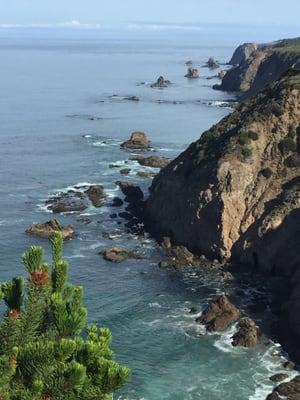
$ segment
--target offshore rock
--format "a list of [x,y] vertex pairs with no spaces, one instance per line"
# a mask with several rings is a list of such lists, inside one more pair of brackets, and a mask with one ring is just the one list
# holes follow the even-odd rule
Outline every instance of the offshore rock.
[[75,234],[75,230],[74,229],[71,225],[63,226],[62,226],[58,220],[54,219],[44,223],[34,224],[29,228],[26,231],[26,233],[48,239],[52,236],[55,231],[60,231],[62,235],[63,239],[67,240],[73,238]]
[[133,132],[131,135],[130,139],[121,144],[121,147],[125,149],[136,150],[148,150],[150,147],[150,142],[148,138],[144,132]]
[[211,332],[216,331],[221,332],[226,330],[234,323],[240,318],[241,314],[240,310],[232,304],[227,296],[224,294],[217,297],[212,300],[199,318],[196,319],[196,321],[206,326],[207,331]]

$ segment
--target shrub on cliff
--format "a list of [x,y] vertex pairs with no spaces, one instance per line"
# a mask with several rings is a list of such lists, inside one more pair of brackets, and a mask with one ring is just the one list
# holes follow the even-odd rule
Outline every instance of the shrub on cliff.
[[290,153],[288,152],[293,152],[297,150],[297,147],[295,142],[293,138],[289,137],[284,138],[279,144],[279,148],[282,154],[284,155]]
[[129,370],[115,362],[110,348],[111,334],[107,328],[99,328],[95,325],[86,326],[87,311],[82,305],[83,289],[72,285],[67,281],[68,263],[62,259],[62,235],[56,231],[51,240],[53,261],[50,268],[43,260],[44,253],[42,247],[32,246],[23,256],[23,262],[29,278],[25,281],[21,278],[15,278],[10,282],[2,284],[0,294],[7,308],[0,326],[0,400],[7,400],[104,400],[111,399],[112,393],[126,382],[129,376]]

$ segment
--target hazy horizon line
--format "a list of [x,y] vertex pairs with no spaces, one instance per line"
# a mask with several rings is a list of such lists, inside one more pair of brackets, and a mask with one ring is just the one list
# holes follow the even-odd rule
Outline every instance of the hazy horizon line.
[[[51,29],[59,28],[80,29],[89,29],[100,30],[119,29],[133,31],[146,30],[151,31],[174,30],[184,30],[201,31],[206,29],[204,28],[210,26],[221,27],[249,27],[254,26],[264,28],[273,27],[277,24],[267,24],[255,23],[251,24],[239,23],[229,23],[207,22],[194,22],[196,23],[184,22],[179,23],[177,22],[172,23],[170,22],[157,22],[153,21],[145,22],[132,21],[116,23],[111,22],[107,23],[100,22],[98,23],[82,22],[78,20],[71,20],[71,21],[48,23],[31,23],[27,24],[0,22],[0,29],[24,29],[28,28]],[[278,26],[292,28],[297,28],[297,25],[286,25],[278,24]]]

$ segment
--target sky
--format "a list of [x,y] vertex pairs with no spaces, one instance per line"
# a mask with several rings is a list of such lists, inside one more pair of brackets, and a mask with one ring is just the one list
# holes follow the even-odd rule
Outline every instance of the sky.
[[228,24],[271,25],[299,26],[300,33],[300,0],[0,0],[0,25],[36,25],[79,26],[93,25],[97,27],[112,24],[136,23],[145,24],[187,24],[200,25],[206,23]]

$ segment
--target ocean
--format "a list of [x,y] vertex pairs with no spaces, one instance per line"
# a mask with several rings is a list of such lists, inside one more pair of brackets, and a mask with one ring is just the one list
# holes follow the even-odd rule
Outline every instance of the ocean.
[[[117,359],[132,368],[132,381],[115,395],[115,399],[142,400],[254,400],[263,399],[272,389],[271,375],[281,371],[284,358],[279,345],[265,338],[260,346],[253,350],[233,348],[230,343],[231,331],[222,334],[206,335],[189,310],[194,306],[200,314],[210,298],[225,290],[234,296],[237,289],[233,283],[222,284],[214,272],[187,270],[179,272],[160,269],[157,264],[164,256],[154,241],[148,236],[141,238],[125,232],[123,220],[109,218],[115,210],[110,205],[110,198],[121,195],[115,182],[122,179],[139,184],[146,192],[152,180],[136,176],[136,172],[149,170],[128,159],[133,155],[119,148],[134,130],[144,131],[151,140],[155,155],[174,158],[204,131],[232,111],[225,103],[235,96],[213,90],[212,85],[218,82],[214,72],[203,66],[211,55],[225,65],[239,41],[247,40],[246,35],[225,37],[214,33],[169,31],[144,34],[138,31],[128,34],[44,29],[0,29],[0,164],[0,234],[1,282],[23,273],[21,255],[30,244],[39,244],[45,247],[49,256],[48,241],[27,236],[24,231],[33,223],[44,222],[54,217],[44,206],[49,196],[83,183],[103,184],[109,198],[103,207],[87,209],[81,216],[91,219],[91,223],[85,225],[78,214],[58,215],[60,222],[73,225],[77,232],[75,239],[65,243],[65,257],[71,264],[70,277],[73,283],[83,285],[85,292],[85,303],[89,309],[89,320],[112,330],[114,351]],[[121,246],[139,251],[144,256],[143,260],[129,260],[119,264],[112,264],[103,260],[99,253],[103,248]],[[200,72],[200,79],[190,81],[185,78],[187,60],[192,60]],[[162,75],[173,83],[164,90],[151,89],[149,85]],[[112,163],[131,168],[130,174],[123,178],[118,168],[109,168]],[[251,302],[253,293],[247,286],[244,290],[245,301]],[[133,95],[141,97],[139,103],[124,99]]]

